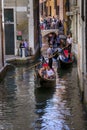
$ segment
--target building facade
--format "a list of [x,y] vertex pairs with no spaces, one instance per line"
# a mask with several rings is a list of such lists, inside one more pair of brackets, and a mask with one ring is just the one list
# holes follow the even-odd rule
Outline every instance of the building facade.
[[0,67],[1,69],[4,65],[4,36],[3,29],[2,16],[2,11],[3,13],[2,8],[2,4],[3,4],[1,0],[0,3]]
[[74,52],[77,59],[78,74],[79,82],[80,89],[81,93],[81,97],[82,101],[86,104],[85,105],[87,109],[87,93],[86,95],[87,89],[87,37],[86,39],[87,35],[87,15],[86,17],[87,9],[87,1],[85,0],[73,0],[68,2],[70,2],[70,11],[66,13],[71,19],[71,26],[70,30],[72,34],[73,40],[73,52]]
[[85,104],[87,110],[87,93],[86,95],[87,89],[87,14],[86,16],[87,10],[87,1],[85,0],[80,0],[80,2],[78,2],[79,8],[80,9],[79,12],[79,17],[78,21],[79,19],[78,34],[78,53],[79,51],[78,60],[78,72],[80,84],[80,86],[82,94],[82,99]]
[[[4,12],[4,25],[5,31],[4,29],[5,33],[5,54],[8,55],[18,55],[18,51],[20,42],[22,39],[27,39],[29,43],[29,47],[33,48],[32,49],[32,53],[35,54],[36,54],[39,48],[39,1],[36,2],[35,0],[29,1],[31,0],[3,0],[4,2],[3,8]],[[11,48],[10,50],[8,49]]]
[[2,51],[1,47],[2,49],[1,38],[1,33],[2,33],[1,29],[2,19],[1,20],[2,14],[1,16],[2,13],[1,2],[0,0],[0,64],[1,62],[0,67],[2,67]]
[[45,17],[50,16],[52,17],[55,16],[59,17],[59,19],[63,20],[63,0],[40,0],[40,12],[41,16]]
[[85,61],[84,64],[85,68],[84,66],[85,69],[83,70],[85,71],[84,78],[84,83],[85,81],[84,86],[85,90],[84,91],[84,97],[86,105],[86,110],[87,108],[87,93],[86,95],[87,89],[87,1],[85,0],[84,1],[84,3],[82,7],[84,8],[82,9],[86,8],[85,9],[82,14],[83,14],[82,17],[83,15],[83,20],[85,20],[85,29],[84,27],[85,35],[85,49],[84,54],[85,52],[84,61]]
[[67,0],[63,0],[63,14],[64,26],[64,34],[68,35],[67,34],[68,30],[68,18],[66,14],[67,10],[68,12],[68,7]]

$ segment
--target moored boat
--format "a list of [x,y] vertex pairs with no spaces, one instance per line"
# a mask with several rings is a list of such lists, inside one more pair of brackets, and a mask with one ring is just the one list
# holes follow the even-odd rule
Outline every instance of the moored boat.
[[[74,57],[71,52],[69,55],[67,50],[63,53],[65,54],[60,54],[59,56],[58,63],[58,67],[61,68],[67,68],[71,66],[74,61]],[[67,56],[70,55],[69,57]]]

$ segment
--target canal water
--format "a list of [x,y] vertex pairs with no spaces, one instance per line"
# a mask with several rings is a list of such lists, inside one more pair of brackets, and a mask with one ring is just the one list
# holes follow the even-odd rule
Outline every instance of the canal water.
[[83,108],[82,104],[80,100],[79,85],[78,87],[77,69],[76,64],[74,64],[70,69],[66,70],[62,70],[56,71],[56,77],[57,75],[56,82],[56,86],[53,88],[42,88],[36,83],[34,75],[35,71],[34,68],[30,69],[29,66],[23,67],[16,67],[7,73],[6,77],[4,79],[0,84],[0,130],[87,130],[87,121],[86,114]]

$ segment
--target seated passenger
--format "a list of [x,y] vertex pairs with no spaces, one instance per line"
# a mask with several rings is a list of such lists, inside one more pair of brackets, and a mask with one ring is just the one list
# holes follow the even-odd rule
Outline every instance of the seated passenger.
[[48,66],[46,70],[47,74],[47,78],[54,78],[55,76],[55,74],[53,70]]
[[39,70],[40,77],[41,76],[45,78],[47,78],[47,74],[46,69],[48,65],[49,64],[43,64],[42,68]]

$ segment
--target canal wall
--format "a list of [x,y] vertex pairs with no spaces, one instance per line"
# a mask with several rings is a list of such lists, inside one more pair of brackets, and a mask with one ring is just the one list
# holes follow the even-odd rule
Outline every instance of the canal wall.
[[6,59],[6,63],[9,63],[15,65],[26,65],[30,63],[32,63],[36,61],[40,55],[40,49],[38,48],[35,54],[36,55],[32,55],[28,57],[19,57],[17,56],[9,58]]
[[14,68],[14,66],[10,64],[6,64],[5,66],[0,69],[0,83],[2,81],[5,76],[7,72],[8,71]]
[[85,75],[83,75],[85,74],[81,72],[81,69],[80,71],[78,67],[78,80],[80,92],[80,96],[81,102],[82,102],[86,112],[87,112],[87,76]]
[[30,63],[34,63],[38,58],[40,55],[40,49],[38,49],[35,55],[27,57],[21,58],[23,57],[15,57],[7,58],[5,61],[6,63],[4,67],[1,67],[0,72],[0,83],[2,81],[5,76],[7,72],[8,71],[16,66],[13,65],[27,65],[28,64],[29,66]]
[[78,46],[78,44],[74,44],[74,42],[72,46],[72,51],[74,55],[75,59],[75,62],[77,62],[78,78],[78,82],[80,91],[80,97],[81,101],[84,105],[86,112],[87,110],[87,92],[86,94],[87,90],[87,77],[82,71],[80,65],[84,63],[81,62],[80,64],[80,57],[81,51],[79,51]]
[[87,76],[85,76],[84,81],[84,102],[86,111],[87,113]]

